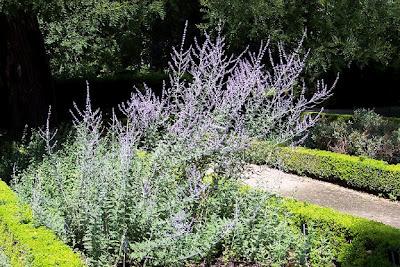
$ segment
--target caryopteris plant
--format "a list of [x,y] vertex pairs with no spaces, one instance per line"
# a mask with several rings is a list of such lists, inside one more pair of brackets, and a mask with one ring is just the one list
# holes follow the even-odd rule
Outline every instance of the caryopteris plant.
[[[92,109],[89,92],[84,110],[74,107],[74,139],[64,144],[64,149],[53,153],[51,149],[43,162],[30,167],[27,171],[15,178],[14,188],[23,199],[31,204],[37,221],[51,228],[71,246],[80,250],[86,255],[88,264],[92,266],[141,265],[173,266],[220,260],[242,260],[268,265],[280,266],[289,262],[302,262],[306,246],[302,237],[287,224],[273,207],[265,209],[264,204],[268,196],[250,191],[240,190],[236,182],[242,171],[241,151],[247,148],[252,138],[286,142],[298,141],[318,118],[310,115],[301,116],[302,112],[329,97],[332,89],[321,83],[310,98],[306,98],[306,86],[300,86],[299,79],[305,60],[299,53],[300,48],[289,54],[279,45],[278,63],[273,62],[267,45],[262,45],[257,53],[245,52],[238,56],[226,55],[224,39],[219,35],[214,39],[207,35],[204,42],[194,42],[194,46],[185,49],[184,38],[181,47],[173,52],[170,67],[170,78],[161,96],[156,96],[148,87],[143,91],[135,90],[128,101],[121,104],[110,123],[104,123],[100,111]],[[263,65],[265,55],[269,55],[272,65],[270,69]],[[43,132],[43,136],[52,138],[53,134]],[[48,148],[52,147],[51,140],[46,141]],[[259,231],[251,233],[255,224]],[[244,234],[249,234],[249,243],[245,239]]]

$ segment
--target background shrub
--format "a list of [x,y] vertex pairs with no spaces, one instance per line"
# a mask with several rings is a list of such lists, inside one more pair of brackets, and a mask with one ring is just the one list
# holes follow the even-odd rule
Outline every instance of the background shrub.
[[6,135],[0,137],[1,138],[0,143],[0,174],[1,180],[8,182],[11,180],[13,174],[18,173],[23,170],[31,164],[42,160],[45,150],[44,145],[44,141],[40,137],[37,132],[33,131],[31,134],[25,131],[22,137],[19,141],[14,141]]
[[375,159],[382,160],[392,163],[400,163],[400,146],[399,137],[400,125],[396,120],[392,120],[383,117],[371,110],[359,109],[354,112],[354,116],[340,116],[333,120],[329,117],[323,117],[316,127],[310,133],[310,135],[305,144],[307,147],[336,152],[345,154],[370,157]]
[[[26,127],[21,137],[17,137],[7,133],[0,135],[0,180],[4,181],[7,183],[11,182],[12,177],[19,174],[25,170],[29,166],[41,162],[46,152],[46,142],[41,135],[44,134],[43,129],[29,129]],[[54,151],[58,150],[63,142],[67,141],[71,132],[71,127],[65,124],[60,126],[57,132],[57,140],[53,147]]]

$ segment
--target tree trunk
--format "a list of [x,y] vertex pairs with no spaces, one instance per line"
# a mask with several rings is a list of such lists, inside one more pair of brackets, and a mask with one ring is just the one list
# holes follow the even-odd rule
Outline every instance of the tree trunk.
[[50,71],[44,45],[44,40],[40,30],[37,17],[32,12],[18,11],[10,15],[0,14],[0,80],[1,100],[4,105],[1,116],[1,124],[12,130],[20,130],[26,125],[32,127],[43,125],[47,114],[47,110],[53,99],[53,89]]

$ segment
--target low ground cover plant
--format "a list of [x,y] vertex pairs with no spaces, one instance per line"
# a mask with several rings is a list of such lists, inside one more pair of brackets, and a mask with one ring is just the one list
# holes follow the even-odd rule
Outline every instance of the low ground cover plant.
[[149,88],[134,92],[129,100],[121,104],[109,123],[104,122],[100,111],[92,108],[89,93],[83,110],[75,105],[73,137],[58,151],[54,151],[53,135],[49,127],[42,131],[45,142],[46,154],[43,161],[32,165],[25,171],[14,178],[13,187],[20,197],[31,205],[34,217],[41,223],[52,229],[70,246],[83,252],[90,266],[139,265],[172,266],[214,261],[219,259],[275,266],[306,263],[306,243],[300,232],[292,227],[275,205],[264,206],[270,195],[253,191],[243,192],[237,184],[244,164],[242,152],[248,148],[252,139],[263,138],[278,143],[291,143],[302,138],[310,127],[316,124],[318,116],[302,115],[303,111],[318,104],[331,94],[332,89],[320,82],[311,97],[306,98],[307,88],[298,81],[306,59],[299,54],[300,48],[288,54],[280,44],[278,63],[274,63],[270,54],[271,68],[264,67],[265,56],[269,54],[268,44],[263,44],[258,52],[245,52],[237,57],[225,54],[224,39],[219,35],[187,48],[181,47],[174,50],[170,66],[170,78],[161,97],[155,96]]
[[354,116],[348,117],[339,117],[334,120],[330,120],[329,117],[323,117],[315,128],[311,131],[306,143],[307,147],[336,152],[351,155],[364,156],[386,161],[390,163],[400,163],[400,124],[396,121],[385,118],[371,110],[359,109],[354,112]]

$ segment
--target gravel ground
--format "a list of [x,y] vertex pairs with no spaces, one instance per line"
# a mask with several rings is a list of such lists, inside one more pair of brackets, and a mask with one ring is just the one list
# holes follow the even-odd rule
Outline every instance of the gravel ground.
[[285,197],[288,197],[322,206],[332,208],[348,214],[373,220],[398,228],[400,228],[400,202],[387,200],[370,194],[360,192],[333,184],[326,182],[313,179],[285,173],[276,169],[272,169],[266,166],[249,165],[246,171],[246,178],[245,183],[252,186],[258,187]]

